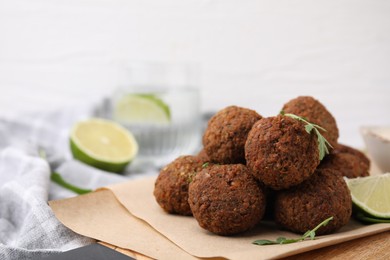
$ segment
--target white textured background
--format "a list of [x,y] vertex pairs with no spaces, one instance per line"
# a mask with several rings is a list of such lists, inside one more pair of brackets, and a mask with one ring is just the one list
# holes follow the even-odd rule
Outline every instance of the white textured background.
[[201,88],[202,92],[202,111],[213,111],[232,104],[250,107],[266,117],[279,111],[284,102],[299,95],[312,95],[324,103],[337,119],[341,133],[341,142],[362,148],[363,144],[358,128],[365,124],[390,125],[390,0],[333,0],[321,1],[299,0],[249,0],[243,1],[223,0],[217,1],[191,0],[0,0],[0,115],[26,111],[50,109],[84,103],[86,99],[98,99],[111,93],[116,84],[116,73],[119,61],[188,61],[199,62],[202,66]]

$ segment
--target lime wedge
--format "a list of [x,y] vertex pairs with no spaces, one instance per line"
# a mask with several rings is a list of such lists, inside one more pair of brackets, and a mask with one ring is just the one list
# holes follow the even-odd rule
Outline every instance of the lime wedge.
[[390,219],[390,173],[385,173],[385,174],[363,177],[351,179],[346,179],[347,184],[351,192],[353,204],[366,215],[376,217],[374,218]]
[[113,116],[115,120],[124,123],[146,123],[161,124],[165,124],[169,123],[171,118],[169,106],[161,99],[152,94],[129,94],[124,96],[116,103]]
[[355,215],[356,218],[361,221],[367,223],[390,223],[390,219],[374,218],[376,217],[367,216],[363,213],[361,212],[357,212]]
[[125,128],[114,122],[101,119],[94,118],[76,123],[72,129],[70,135],[70,145],[72,153],[75,159],[77,159],[87,164],[101,169],[106,171],[115,172],[121,172],[135,157],[138,151],[138,145],[133,135]]

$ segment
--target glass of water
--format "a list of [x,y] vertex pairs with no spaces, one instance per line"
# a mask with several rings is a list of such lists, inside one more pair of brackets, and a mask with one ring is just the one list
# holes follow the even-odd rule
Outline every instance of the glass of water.
[[123,125],[133,133],[139,145],[139,153],[129,168],[138,171],[145,171],[152,167],[159,169],[181,155],[186,155],[196,153],[200,146],[201,132],[200,97],[198,83],[199,69],[196,65],[188,64],[144,63],[137,63],[124,66],[120,78],[120,83],[113,96],[112,100],[111,115],[113,119]]

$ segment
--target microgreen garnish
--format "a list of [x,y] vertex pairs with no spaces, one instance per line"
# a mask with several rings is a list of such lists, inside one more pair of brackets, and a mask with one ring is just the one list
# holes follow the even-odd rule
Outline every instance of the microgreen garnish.
[[308,230],[304,235],[298,238],[293,239],[282,237],[278,237],[275,241],[271,240],[267,240],[265,239],[253,241],[252,244],[259,245],[265,245],[284,244],[288,244],[303,241],[309,238],[310,240],[314,240],[316,235],[315,233],[320,227],[325,226],[333,219],[333,216],[328,218],[323,221],[313,229],[312,230]]
[[324,155],[329,154],[329,150],[328,147],[333,148],[329,142],[326,139],[320,132],[319,130],[325,131],[326,133],[326,129],[316,124],[309,122],[306,118],[298,116],[294,114],[289,113],[285,113],[283,110],[279,113],[282,115],[287,116],[296,120],[301,121],[306,124],[305,125],[305,131],[310,134],[313,129],[314,131],[317,136],[319,153],[319,159],[321,160],[326,156]]
[[209,162],[205,162],[202,166],[202,168],[206,168],[209,164]]

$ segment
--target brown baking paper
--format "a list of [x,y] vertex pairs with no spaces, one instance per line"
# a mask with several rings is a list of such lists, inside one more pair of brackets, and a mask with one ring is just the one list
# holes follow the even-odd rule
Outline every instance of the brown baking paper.
[[185,252],[165,238],[145,222],[131,215],[118,201],[110,190],[101,190],[92,193],[68,199],[56,201],[50,201],[49,204],[58,219],[66,226],[75,232],[122,248],[130,249],[139,253],[158,259],[168,259],[175,255],[179,259],[195,259],[192,256]]
[[218,236],[200,228],[194,218],[167,214],[156,203],[153,194],[155,178],[147,178],[113,185],[96,192],[70,199],[49,202],[57,217],[63,224],[78,233],[87,236],[158,259],[187,259],[193,256],[204,258],[214,258],[219,257],[231,259],[266,259],[284,257],[327,246],[389,230],[390,224],[364,225],[352,220],[337,233],[319,237],[315,240],[310,240],[293,244],[260,246],[251,244],[255,239],[267,239],[274,240],[280,236],[291,238],[299,237],[299,235],[281,230],[271,223],[264,222],[259,224],[257,228],[243,234],[231,237]]

